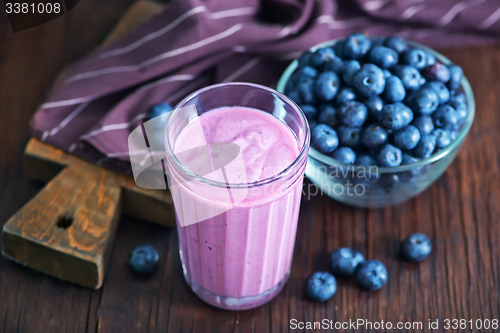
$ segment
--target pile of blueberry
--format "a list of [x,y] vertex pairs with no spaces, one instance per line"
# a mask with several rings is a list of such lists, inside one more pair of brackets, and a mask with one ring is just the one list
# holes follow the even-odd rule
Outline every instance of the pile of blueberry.
[[329,47],[325,47],[303,53],[298,60],[298,67],[287,82],[285,93],[299,105],[308,119],[312,131],[311,144],[315,149],[344,163],[368,166],[394,167],[403,164],[410,164],[429,157],[435,152],[448,146],[456,137],[468,114],[465,94],[460,89],[464,71],[455,64],[446,65],[437,61],[434,55],[420,48],[409,45],[405,40],[395,36],[370,39],[362,34],[353,34]]
[[[358,283],[366,290],[378,290],[388,281],[388,273],[384,264],[377,260],[365,260],[364,256],[359,252],[350,248],[339,248],[330,255],[330,265],[331,269],[335,275],[345,277],[355,276]],[[331,298],[335,293],[337,289],[337,283],[335,277],[331,273],[324,271],[319,271],[310,275],[306,282],[306,293],[309,298],[316,301],[325,301]],[[403,258],[408,261],[419,262],[426,258],[430,253],[432,248],[430,239],[425,235],[421,233],[414,233],[405,238],[401,244],[400,251]]]

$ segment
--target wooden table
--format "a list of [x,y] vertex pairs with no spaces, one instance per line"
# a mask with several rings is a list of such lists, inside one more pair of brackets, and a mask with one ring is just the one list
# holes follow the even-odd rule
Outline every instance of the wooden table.
[[[270,303],[255,310],[236,312],[217,310],[200,301],[189,289],[183,279],[177,250],[178,244],[176,231],[130,219],[121,219],[106,279],[101,290],[95,291],[76,286],[44,275],[0,257],[0,332],[203,332],[288,332],[290,320],[317,321],[327,318],[336,321],[363,319],[371,321],[420,321],[427,325],[429,319],[440,321],[442,331],[444,319],[500,319],[500,126],[500,45],[441,51],[463,67],[476,94],[477,114],[473,127],[458,157],[442,178],[416,199],[392,208],[369,210],[356,209],[342,205],[326,197],[316,197],[302,204],[291,278],[283,291]],[[2,224],[40,189],[40,185],[25,179],[22,170],[22,150],[29,137],[28,120],[60,69],[100,43],[130,4],[131,0],[110,1],[86,0],[79,3],[76,9],[51,23],[12,35],[5,19],[0,22],[0,217]],[[327,303],[312,303],[305,298],[303,288],[304,280],[313,270],[328,269],[328,254],[340,246],[352,246],[362,251],[369,258],[377,258],[387,265],[390,281],[378,292],[364,292],[351,280],[340,280],[337,294]],[[432,256],[421,264],[406,263],[397,259],[399,242],[405,235],[416,231],[424,232],[433,239],[434,250]],[[127,268],[127,253],[139,243],[152,243],[161,253],[161,264],[151,277],[137,278]]]

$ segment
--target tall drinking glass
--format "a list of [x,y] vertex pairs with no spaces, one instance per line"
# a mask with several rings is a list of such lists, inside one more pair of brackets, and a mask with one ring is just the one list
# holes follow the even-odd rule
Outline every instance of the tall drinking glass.
[[304,171],[307,159],[310,136],[309,126],[303,113],[295,103],[277,91],[260,85],[248,83],[225,83],[207,87],[188,96],[173,109],[165,128],[165,138],[169,185],[173,198],[176,213],[180,255],[184,277],[191,289],[204,301],[217,307],[236,310],[253,308],[267,302],[277,295],[287,281],[290,272],[298,219]]

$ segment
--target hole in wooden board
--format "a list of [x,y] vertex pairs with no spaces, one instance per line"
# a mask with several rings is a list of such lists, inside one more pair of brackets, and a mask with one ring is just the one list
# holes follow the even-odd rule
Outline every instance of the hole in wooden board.
[[60,216],[57,221],[56,224],[57,227],[62,229],[66,229],[70,227],[72,224],[74,220],[72,217],[64,216]]

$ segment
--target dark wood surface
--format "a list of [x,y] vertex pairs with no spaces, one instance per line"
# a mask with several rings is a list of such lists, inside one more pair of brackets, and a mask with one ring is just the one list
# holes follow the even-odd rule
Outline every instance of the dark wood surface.
[[[284,289],[273,301],[257,309],[241,312],[217,310],[203,303],[189,290],[182,278],[176,231],[133,219],[121,218],[103,287],[95,291],[63,282],[0,257],[0,332],[228,332],[289,332],[289,320],[316,321],[326,318],[338,321],[365,319],[372,321],[420,321],[452,319],[499,319],[500,303],[500,138],[500,45],[441,51],[463,67],[474,89],[477,105],[477,115],[471,131],[454,163],[434,185],[415,199],[392,208],[365,210],[344,206],[326,197],[316,197],[302,203],[291,277]],[[92,49],[101,42],[132,1],[109,1],[87,0],[80,2],[72,12],[42,26],[12,35],[4,16],[0,16],[0,218],[1,225],[42,187],[23,176],[22,151],[29,137],[28,122],[33,111],[46,93],[57,72],[66,64]],[[389,283],[379,292],[363,292],[352,280],[340,280],[337,294],[327,303],[311,303],[304,297],[303,286],[306,276],[315,270],[328,268],[328,254],[339,246],[352,246],[362,251],[369,258],[376,258],[386,263],[389,273]],[[407,233],[422,231],[433,239],[433,255],[420,265],[401,262],[397,255],[399,242]],[[152,243],[161,253],[161,263],[152,276],[145,278],[135,277],[126,266],[128,252],[139,243]]]

